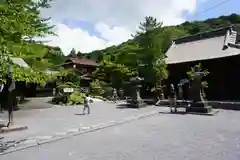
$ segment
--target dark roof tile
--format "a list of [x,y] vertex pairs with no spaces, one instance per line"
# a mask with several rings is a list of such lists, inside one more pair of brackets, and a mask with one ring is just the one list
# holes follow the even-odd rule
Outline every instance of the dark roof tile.
[[72,63],[77,64],[83,65],[94,66],[98,66],[98,62],[97,64],[95,61],[87,59],[72,58],[69,58],[70,61],[72,61]]

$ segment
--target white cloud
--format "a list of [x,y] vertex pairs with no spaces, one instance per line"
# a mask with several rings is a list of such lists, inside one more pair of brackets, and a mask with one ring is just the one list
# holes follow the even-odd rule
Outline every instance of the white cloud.
[[73,48],[84,53],[90,52],[93,50],[103,49],[104,48],[112,45],[119,44],[125,40],[130,38],[130,32],[120,27],[108,28],[110,27],[102,23],[98,23],[96,26],[96,31],[100,31],[99,32],[102,38],[90,35],[87,31],[80,28],[69,28],[67,25],[59,23],[60,24],[56,24],[54,31],[59,36],[50,36],[43,39],[49,42],[46,43],[53,46],[60,46],[63,52],[63,53],[68,54],[71,50]]
[[110,43],[115,44],[119,44],[124,41],[131,38],[131,34],[132,32],[128,29],[124,27],[118,26],[113,27],[111,28],[107,25],[103,23],[97,23],[95,26],[95,30],[100,33],[100,36],[107,40]]
[[[68,0],[67,2],[63,0],[55,0],[52,4],[52,8],[42,11],[42,16],[52,17],[56,25],[56,31],[59,36],[57,37],[50,37],[47,39],[52,39],[51,45],[59,45],[65,53],[68,53],[71,48],[75,48],[83,52],[88,52],[96,49],[100,49],[113,44],[118,44],[124,41],[126,41],[135,30],[139,23],[146,16],[151,16],[156,17],[159,21],[163,21],[165,25],[171,25],[178,24],[184,21],[183,13],[186,12],[193,13],[196,8],[197,0],[129,0],[123,0],[119,1],[115,0]],[[84,30],[80,28],[70,28],[62,23],[65,19],[72,21],[85,21],[93,24],[96,32],[99,32],[100,37],[90,35],[87,30]]]

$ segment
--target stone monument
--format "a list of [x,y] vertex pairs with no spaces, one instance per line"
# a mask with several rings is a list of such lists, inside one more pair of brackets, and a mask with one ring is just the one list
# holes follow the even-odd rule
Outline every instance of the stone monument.
[[128,105],[132,107],[137,108],[145,107],[146,105],[143,101],[140,95],[141,82],[145,79],[142,78],[137,76],[135,77],[130,78],[130,80],[132,88],[132,95],[130,100],[128,100]]
[[202,92],[202,85],[201,81],[204,75],[204,72],[201,72],[199,68],[196,68],[196,72],[193,74],[193,78],[191,82],[190,83],[190,98],[192,101],[191,105],[185,110],[188,112],[193,112],[208,113],[212,111],[212,107],[210,106],[208,106],[207,102],[204,100]]

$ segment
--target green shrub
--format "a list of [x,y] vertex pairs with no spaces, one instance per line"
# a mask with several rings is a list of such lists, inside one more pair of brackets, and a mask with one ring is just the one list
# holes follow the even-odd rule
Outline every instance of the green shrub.
[[68,101],[68,97],[65,95],[57,95],[59,96],[55,96],[52,100],[52,103],[55,104],[66,104]]
[[102,86],[100,81],[99,80],[95,80],[91,83],[90,88],[90,94],[94,96],[103,96],[105,92]]
[[103,88],[105,92],[104,93],[104,97],[111,97],[112,96],[113,88],[110,86],[106,86]]
[[78,91],[73,92],[71,95],[70,95],[68,100],[68,104],[72,105],[75,104],[83,104],[84,102],[84,100],[85,94]]

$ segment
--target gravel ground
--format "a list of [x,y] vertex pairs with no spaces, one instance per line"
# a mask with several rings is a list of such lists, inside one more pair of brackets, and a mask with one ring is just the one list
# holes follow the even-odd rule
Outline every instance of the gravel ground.
[[32,160],[51,160],[55,159],[60,160],[141,160],[217,160],[240,160],[240,128],[239,124],[240,116],[240,112],[220,110],[220,112],[215,116],[182,115],[166,114],[162,114],[116,126],[78,136],[73,137],[37,147],[24,150],[1,156],[1,160],[13,160],[17,159]]

